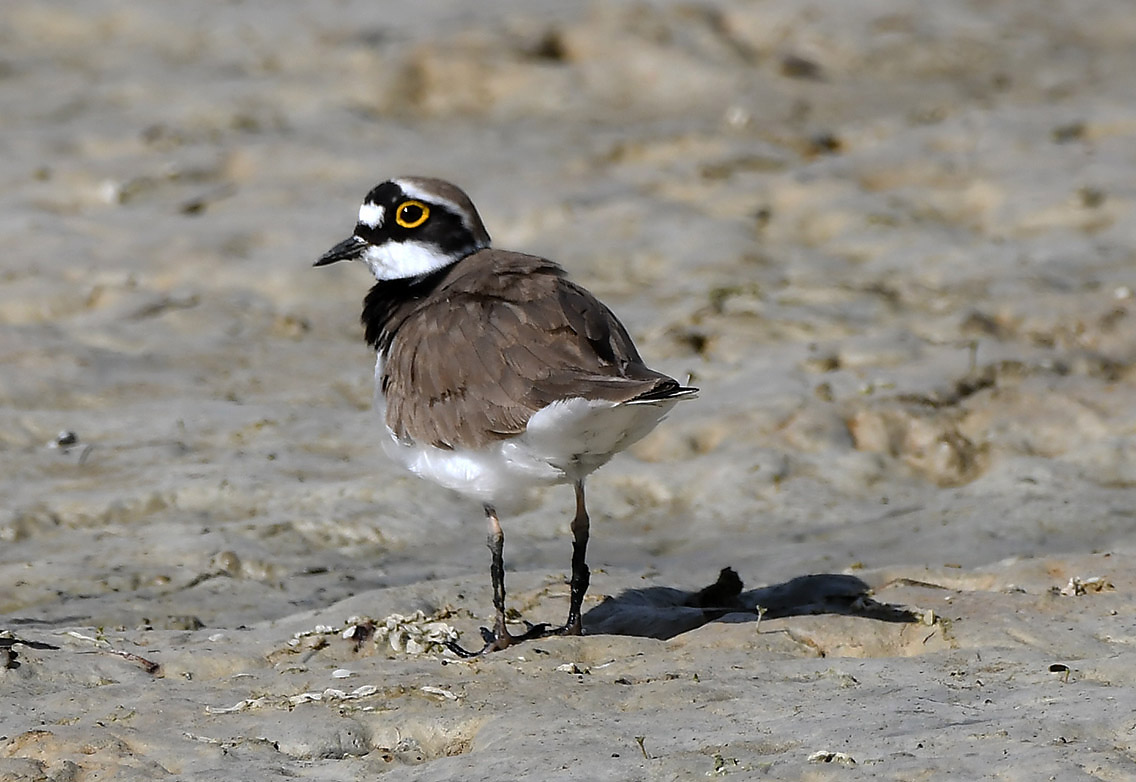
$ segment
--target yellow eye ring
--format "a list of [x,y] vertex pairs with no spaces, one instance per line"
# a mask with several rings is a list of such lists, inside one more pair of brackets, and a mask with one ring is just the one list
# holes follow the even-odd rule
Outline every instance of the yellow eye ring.
[[426,204],[416,200],[408,200],[400,204],[397,208],[395,218],[398,225],[404,228],[411,229],[415,228],[423,224],[429,216],[430,210]]

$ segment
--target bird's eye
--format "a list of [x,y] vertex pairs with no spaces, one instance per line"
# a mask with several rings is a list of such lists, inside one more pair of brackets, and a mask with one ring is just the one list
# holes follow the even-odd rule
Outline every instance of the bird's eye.
[[430,210],[427,205],[419,201],[414,200],[410,200],[402,203],[398,208],[396,212],[396,222],[404,228],[411,229],[415,228],[423,224],[429,216]]

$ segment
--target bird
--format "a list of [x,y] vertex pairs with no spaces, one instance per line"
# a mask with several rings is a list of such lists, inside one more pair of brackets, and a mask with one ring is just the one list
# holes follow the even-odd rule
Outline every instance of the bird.
[[[585,497],[585,479],[614,456],[649,433],[680,400],[696,397],[698,390],[646,366],[622,322],[591,293],[570,279],[563,267],[543,257],[493,248],[483,221],[469,196],[455,184],[435,178],[406,176],[382,182],[366,193],[352,234],[314,261],[318,268],[346,260],[364,262],[376,280],[365,297],[361,317],[365,341],[376,350],[374,409],[384,422],[383,450],[399,465],[417,475],[480,502],[487,522],[495,619],[493,630],[480,628],[484,646],[476,651],[453,644],[451,650],[464,657],[481,655],[549,634],[582,635],[581,607],[591,579],[586,557],[590,526]],[[528,623],[524,633],[512,634],[507,627],[503,531],[496,507],[532,487],[571,483],[575,491],[569,613],[563,626]]]

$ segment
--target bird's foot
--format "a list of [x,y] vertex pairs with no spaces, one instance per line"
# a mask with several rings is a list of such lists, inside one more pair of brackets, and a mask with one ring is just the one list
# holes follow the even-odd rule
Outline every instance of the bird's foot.
[[548,630],[545,635],[570,636],[580,636],[584,634],[581,623],[577,622],[571,622],[559,627]]
[[475,651],[464,648],[455,641],[446,642],[446,647],[457,656],[467,659],[482,656],[489,653],[503,650],[515,644],[544,637],[550,634],[547,623],[535,624],[525,621],[526,631],[519,635],[513,635],[502,627],[495,632],[486,627],[480,627],[480,633],[485,643],[481,650]]

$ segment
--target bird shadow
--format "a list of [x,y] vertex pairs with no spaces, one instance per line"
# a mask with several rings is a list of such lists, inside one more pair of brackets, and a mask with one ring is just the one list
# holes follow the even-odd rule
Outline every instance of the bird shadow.
[[872,599],[870,586],[858,577],[842,574],[819,574],[800,576],[779,584],[743,591],[743,582],[731,567],[721,569],[716,582],[700,590],[691,591],[670,587],[653,587],[627,590],[614,597],[608,597],[583,616],[585,633],[637,636],[666,640],[717,620],[733,623],[800,615],[831,614],[858,616],[887,622],[906,623],[921,621],[919,614],[904,607],[881,603]]

